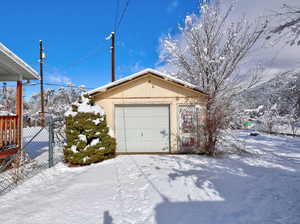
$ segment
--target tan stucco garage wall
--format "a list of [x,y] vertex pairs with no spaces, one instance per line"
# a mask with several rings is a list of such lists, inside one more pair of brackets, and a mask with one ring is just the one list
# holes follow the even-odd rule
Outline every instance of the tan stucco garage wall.
[[[114,120],[115,112],[115,105],[128,104],[165,104],[170,106],[170,131],[171,135],[170,142],[171,152],[177,152],[177,119],[177,105],[187,105],[196,104],[204,107],[207,100],[207,96],[198,91],[183,86],[170,81],[165,80],[159,77],[154,76],[150,74],[145,75],[117,86],[95,95],[96,104],[102,107],[106,114],[108,124],[114,132],[115,126]],[[205,113],[205,110],[203,110],[203,117]]]

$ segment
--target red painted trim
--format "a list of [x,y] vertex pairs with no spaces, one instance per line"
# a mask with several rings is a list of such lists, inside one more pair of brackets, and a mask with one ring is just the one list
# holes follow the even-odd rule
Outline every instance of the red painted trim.
[[18,152],[19,148],[11,148],[13,149],[1,150],[0,153],[0,159],[2,159],[14,154]]
[[16,114],[18,118],[18,122],[17,127],[18,125],[17,138],[17,143],[20,147],[21,141],[22,121],[23,113],[22,109],[23,105],[22,98],[23,98],[22,94],[23,90],[22,85],[22,81],[17,81],[16,101]]

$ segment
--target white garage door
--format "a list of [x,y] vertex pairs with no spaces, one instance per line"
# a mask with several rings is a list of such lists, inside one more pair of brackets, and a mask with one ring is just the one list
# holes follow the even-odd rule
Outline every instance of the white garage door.
[[169,152],[169,105],[145,105],[131,106],[125,105],[127,106],[115,106],[115,125],[117,145],[117,152]]

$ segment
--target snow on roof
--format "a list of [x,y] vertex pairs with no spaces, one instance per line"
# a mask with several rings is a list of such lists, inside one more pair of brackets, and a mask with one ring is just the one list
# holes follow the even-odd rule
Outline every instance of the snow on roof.
[[128,81],[132,80],[136,78],[150,73],[153,75],[158,76],[166,80],[168,80],[192,89],[200,92],[204,94],[206,94],[202,91],[196,86],[192,84],[174,77],[156,70],[149,68],[148,68],[141,71],[128,76],[123,78],[107,84],[98,88],[92,90],[87,93],[91,95],[94,94],[101,92],[105,92],[108,89],[116,86]]
[[0,116],[13,116],[16,115],[8,111],[0,111]]
[[15,81],[19,80],[20,75],[23,80],[39,80],[40,78],[37,72],[20,58],[6,47],[0,42],[0,81]]

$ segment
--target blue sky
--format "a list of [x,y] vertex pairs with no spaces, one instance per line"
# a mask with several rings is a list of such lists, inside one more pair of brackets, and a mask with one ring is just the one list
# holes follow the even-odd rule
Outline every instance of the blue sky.
[[[1,37],[0,41],[38,71],[39,39],[43,39],[47,58],[45,69],[45,81],[51,83],[62,83],[69,80],[76,85],[84,85],[90,88],[95,88],[110,81],[110,41],[104,40],[113,30],[116,11],[117,0],[84,0],[60,0],[42,1],[32,0],[20,1],[2,1],[0,18],[1,24]],[[123,77],[147,67],[155,68],[158,62],[159,40],[164,34],[177,32],[178,23],[182,22],[186,15],[197,11],[199,0],[131,0],[119,30],[116,35],[116,78]],[[127,0],[120,0],[119,15],[123,9]],[[35,92],[37,88],[30,88],[29,92]]]

